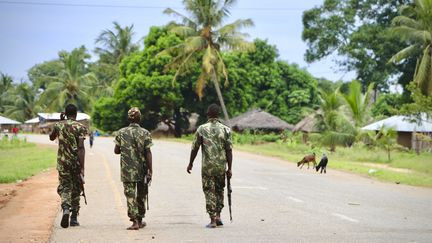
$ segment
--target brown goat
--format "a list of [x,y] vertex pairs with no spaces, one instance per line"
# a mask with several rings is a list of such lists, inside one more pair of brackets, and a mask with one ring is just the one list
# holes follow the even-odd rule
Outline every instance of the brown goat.
[[297,162],[297,167],[301,166],[300,167],[300,170],[304,165],[306,162],[308,165],[308,170],[309,168],[309,162],[312,162],[313,164],[313,168],[317,167],[316,166],[316,157],[314,152],[313,154],[305,156],[301,161]]

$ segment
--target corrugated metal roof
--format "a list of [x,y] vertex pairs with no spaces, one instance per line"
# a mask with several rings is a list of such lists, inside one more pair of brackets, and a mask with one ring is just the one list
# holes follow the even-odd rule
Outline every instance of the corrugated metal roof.
[[414,121],[413,122],[413,118],[406,116],[393,116],[377,122],[368,125],[362,128],[362,130],[372,130],[377,131],[383,126],[387,128],[392,128],[397,131],[404,132],[432,132],[432,121],[427,119],[425,115],[423,115],[421,121],[420,125]]
[[37,117],[32,119],[31,119],[24,122],[26,124],[32,124],[39,123],[40,119],[39,121],[39,117]]
[[[38,113],[38,116],[42,118],[42,119],[49,120],[60,120],[60,114],[62,113]],[[76,119],[77,121],[84,120],[89,120],[90,118],[90,116],[84,113],[77,113],[77,117]]]
[[22,124],[19,122],[14,120],[1,116],[0,117],[0,124],[10,125],[17,124]]

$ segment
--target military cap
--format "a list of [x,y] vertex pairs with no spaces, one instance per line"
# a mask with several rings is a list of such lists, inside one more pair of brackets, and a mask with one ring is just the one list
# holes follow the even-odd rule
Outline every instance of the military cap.
[[134,107],[130,109],[129,108],[128,114],[128,118],[130,119],[134,119],[141,116],[141,113],[138,107]]

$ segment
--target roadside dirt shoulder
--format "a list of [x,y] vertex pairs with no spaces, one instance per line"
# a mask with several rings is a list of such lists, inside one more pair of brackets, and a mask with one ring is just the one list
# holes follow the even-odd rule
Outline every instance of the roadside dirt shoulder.
[[0,242],[47,242],[51,234],[54,219],[58,211],[60,201],[58,195],[56,194],[57,178],[56,170],[53,168],[48,170],[19,183],[0,185],[1,200],[0,205]]

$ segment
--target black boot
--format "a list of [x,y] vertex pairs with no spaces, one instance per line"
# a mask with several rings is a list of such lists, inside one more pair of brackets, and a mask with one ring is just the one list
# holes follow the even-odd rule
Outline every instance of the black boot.
[[63,215],[61,221],[61,227],[66,228],[70,227],[69,226],[69,218],[70,212],[68,208],[63,208]]
[[141,218],[138,218],[139,228],[144,228],[146,226],[146,222],[141,219],[143,218],[139,219]]
[[78,226],[80,225],[77,219],[77,215],[79,215],[75,212],[72,212],[70,220],[70,226]]

